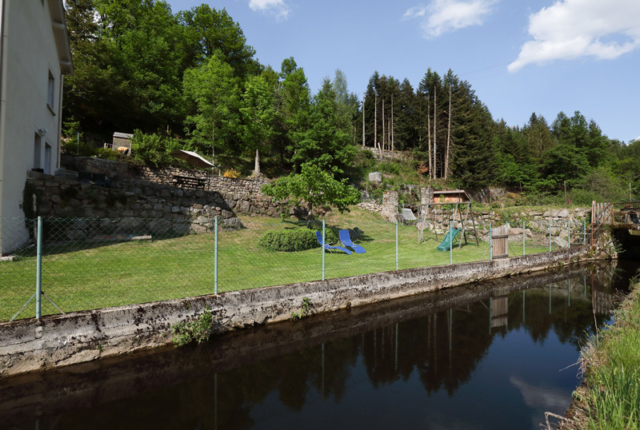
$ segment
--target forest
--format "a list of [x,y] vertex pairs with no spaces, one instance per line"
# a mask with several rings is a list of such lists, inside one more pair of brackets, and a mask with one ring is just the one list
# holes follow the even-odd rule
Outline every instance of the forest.
[[114,131],[134,132],[133,159],[147,164],[160,165],[178,162],[168,155],[174,149],[195,150],[225,171],[245,171],[249,161],[252,173],[282,178],[270,192],[277,196],[304,194],[310,189],[322,187],[317,204],[323,204],[322,196],[329,196],[344,207],[359,198],[346,184],[363,182],[364,173],[372,164],[371,151],[410,151],[421,182],[441,187],[480,188],[490,186],[501,186],[543,199],[570,190],[572,198],[583,203],[595,199],[622,200],[640,192],[640,141],[624,142],[607,138],[595,121],[577,112],[570,114],[560,112],[551,122],[533,112],[526,124],[514,126],[493,118],[488,107],[477,96],[470,83],[449,70],[441,74],[428,68],[418,84],[373,71],[364,94],[350,92],[345,74],[339,70],[324,79],[318,91],[313,95],[303,69],[291,56],[283,60],[278,71],[259,62],[256,51],[248,44],[241,27],[224,9],[217,10],[205,4],[176,13],[162,0],[66,0],[67,22],[76,73],[65,80],[63,131],[69,142],[82,139],[82,153],[108,157],[116,156],[94,147],[109,140]]

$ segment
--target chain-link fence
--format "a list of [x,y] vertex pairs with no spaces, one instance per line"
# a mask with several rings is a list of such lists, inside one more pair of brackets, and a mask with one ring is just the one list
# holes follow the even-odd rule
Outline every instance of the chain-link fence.
[[[0,244],[3,250],[0,265],[0,321],[36,316],[36,300],[40,298],[41,315],[173,299],[229,291],[430,266],[487,260],[491,259],[492,231],[495,227],[486,222],[461,225],[460,221],[451,221],[451,226],[459,231],[453,235],[443,225],[430,229],[414,221],[384,222],[376,215],[362,211],[339,215],[328,215],[324,221],[298,221],[249,216],[238,222],[201,217],[197,221],[133,218],[45,218],[40,220],[20,218],[0,218]],[[541,220],[508,227],[508,256],[538,253],[586,243],[586,227],[582,222]]]

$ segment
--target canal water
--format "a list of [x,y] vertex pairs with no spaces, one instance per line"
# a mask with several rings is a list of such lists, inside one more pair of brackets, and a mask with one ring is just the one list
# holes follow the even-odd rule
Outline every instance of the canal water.
[[639,267],[637,263],[621,261],[612,265],[566,267],[560,270],[483,283],[310,318],[294,323],[275,324],[225,335],[201,347],[169,348],[140,355],[91,363],[38,374],[0,380],[0,429],[220,429],[231,430],[303,428],[308,429],[539,429],[546,411],[562,415],[571,402],[571,394],[580,382],[576,364],[582,344],[599,328],[609,323],[618,296],[628,291],[629,279]]

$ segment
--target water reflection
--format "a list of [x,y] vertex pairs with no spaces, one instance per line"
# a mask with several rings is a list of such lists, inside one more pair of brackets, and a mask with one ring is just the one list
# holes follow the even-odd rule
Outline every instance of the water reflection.
[[634,267],[567,268],[555,273],[537,274],[381,304],[306,320],[296,324],[281,324],[224,337],[203,348],[172,350],[131,359],[80,366],[12,382],[0,389],[0,421],[15,428],[70,429],[276,429],[298,426],[321,429],[406,427],[432,429],[539,428],[545,410],[562,414],[571,400],[571,392],[578,383],[575,367],[559,371],[575,362],[584,339],[609,318],[616,292],[625,290]]

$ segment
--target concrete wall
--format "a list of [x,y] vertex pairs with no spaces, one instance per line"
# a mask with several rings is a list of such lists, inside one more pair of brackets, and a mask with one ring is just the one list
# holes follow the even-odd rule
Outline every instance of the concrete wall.
[[468,283],[542,270],[562,263],[566,264],[586,259],[587,247],[575,247],[570,249],[509,259],[415,269],[250,290],[246,290],[192,298],[111,308],[0,324],[0,375],[8,375],[68,365],[165,345],[171,343],[170,326],[178,322],[189,319],[199,314],[206,308],[210,308],[214,317],[214,333],[220,333],[255,325],[289,320],[292,312],[300,312],[303,297],[311,300],[313,313],[320,313],[434,291]]
[[[2,108],[0,112],[0,217],[23,217],[22,199],[27,170],[37,167],[53,173],[59,161],[62,74],[59,55],[54,34],[49,1],[5,0],[4,33],[2,86]],[[27,239],[26,229],[23,235],[12,235],[12,241],[0,237],[2,251],[16,246],[13,242]],[[53,78],[53,103],[48,104],[49,79],[50,73]]]
[[353,309],[349,312],[326,313],[300,322],[275,324],[255,330],[249,329],[234,336],[222,336],[204,347],[183,349],[170,347],[164,349],[112,358],[76,365],[71,373],[64,369],[22,375],[4,379],[0,396],[0,420],[8,427],[17,426],[33,417],[33,410],[40,411],[42,416],[54,416],[79,408],[89,408],[156,390],[160,388],[257,363],[343,338],[362,335],[373,329],[381,329],[399,321],[408,321],[453,308],[500,296],[527,289],[546,287],[550,284],[564,283],[563,290],[554,289],[554,296],[566,293],[566,279],[581,277],[589,271],[583,264],[572,267],[518,276],[517,283],[510,279],[501,279],[474,286],[447,289],[438,294],[419,295]]

